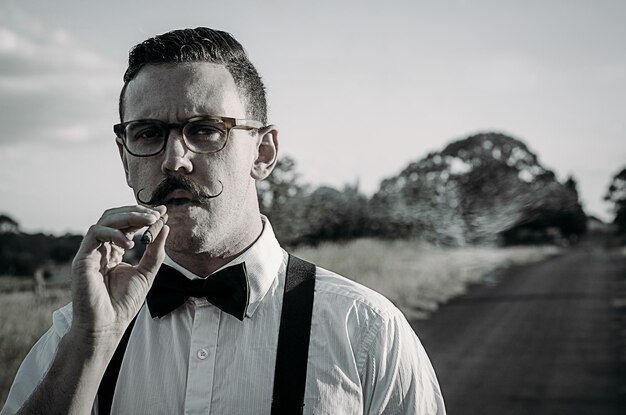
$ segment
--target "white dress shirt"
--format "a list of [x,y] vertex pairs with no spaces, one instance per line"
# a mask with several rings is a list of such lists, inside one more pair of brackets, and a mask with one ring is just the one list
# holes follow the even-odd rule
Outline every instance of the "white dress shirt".
[[[152,318],[145,303],[140,311],[127,347],[118,380],[112,406],[113,414],[270,414],[283,289],[288,255],[278,244],[268,221],[264,218],[264,230],[256,242],[226,267],[245,261],[249,282],[249,300],[244,321],[223,312],[203,298],[191,298],[182,306],[162,318]],[[421,343],[400,311],[381,295],[359,284],[317,266],[314,303],[307,371],[304,414],[445,414],[444,403],[434,371]],[[62,338],[70,328],[72,313],[70,304],[53,313],[53,325],[33,347],[19,369],[1,415],[14,414],[46,374]],[[177,269],[189,278],[200,278],[167,258],[165,263]],[[97,404],[92,412],[97,415]]]

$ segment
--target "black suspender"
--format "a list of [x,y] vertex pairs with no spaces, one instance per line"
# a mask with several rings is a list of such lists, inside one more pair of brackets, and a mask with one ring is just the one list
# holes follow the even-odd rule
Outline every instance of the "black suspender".
[[277,351],[271,415],[288,414],[301,414],[303,409],[307,364],[315,281],[315,265],[290,255],[287,267]]
[[98,415],[110,414],[111,410],[112,402],[117,380],[127,345],[137,317],[135,317],[128,326],[104,374],[98,389]]
[[[304,406],[304,398],[307,364],[315,281],[315,265],[289,254],[286,274],[277,351],[271,415],[290,414],[301,414]],[[98,391],[98,415],[110,414],[113,396],[122,361],[135,320],[133,320],[122,338],[105,372]]]

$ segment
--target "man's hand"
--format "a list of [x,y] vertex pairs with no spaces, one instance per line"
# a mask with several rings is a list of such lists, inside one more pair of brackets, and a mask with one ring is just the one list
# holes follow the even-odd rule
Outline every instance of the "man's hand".
[[133,235],[141,228],[155,223],[167,211],[164,206],[153,208],[138,206],[129,206],[107,210],[96,224],[89,229],[72,264],[72,287],[73,315],[72,330],[75,335],[97,342],[105,339],[117,343],[143,303],[156,274],[165,256],[164,246],[170,227],[164,226],[152,244],[147,245],[146,250],[138,265],[134,266],[122,262],[124,251],[133,247]]
[[124,251],[133,247],[132,236],[141,228],[155,223],[167,211],[163,205],[153,209],[139,206],[108,209],[96,224],[89,229],[72,264],[72,284],[73,318],[70,330],[61,340],[56,354],[48,372],[21,408],[18,414],[90,414],[104,372],[124,332],[142,305],[156,274],[165,256],[164,245],[170,229],[164,225],[152,244],[148,245],[137,267],[122,262]]

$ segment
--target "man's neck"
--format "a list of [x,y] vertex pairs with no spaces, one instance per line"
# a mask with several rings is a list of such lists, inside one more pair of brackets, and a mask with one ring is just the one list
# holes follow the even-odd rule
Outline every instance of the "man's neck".
[[240,255],[253,245],[260,236],[263,230],[263,224],[260,218],[254,222],[240,240],[234,241],[222,250],[209,252],[191,253],[166,249],[168,256],[175,262],[191,272],[199,276],[208,276]]

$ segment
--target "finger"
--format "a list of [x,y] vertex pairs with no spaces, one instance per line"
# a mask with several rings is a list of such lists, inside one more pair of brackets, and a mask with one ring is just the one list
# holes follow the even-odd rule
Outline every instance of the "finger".
[[167,223],[168,217],[167,212],[153,224],[149,226],[142,236],[141,241],[144,244],[149,244],[153,242],[155,235],[157,235],[165,224]]
[[83,239],[83,240],[79,249],[79,254],[88,254],[100,247],[101,243],[109,242],[114,244],[125,250],[134,247],[134,242],[125,233],[120,230],[98,225],[93,225],[89,230]]
[[153,209],[157,210],[160,214],[160,216],[163,216],[167,211],[167,209],[165,205],[160,205],[153,208]]
[[110,246],[110,249],[108,253],[108,259],[106,269],[113,268],[123,261],[123,257],[126,251],[116,245],[108,244],[104,244]]
[[[115,244],[124,250],[132,248],[134,244],[132,240],[135,231],[156,221],[166,210],[166,206],[158,206],[153,209],[137,205],[135,206],[126,206],[108,209],[103,214],[98,223],[90,227],[83,240],[78,251],[77,256],[90,256],[96,253],[96,249],[103,243],[108,242]],[[133,229],[128,229],[128,224],[138,223],[145,223],[145,225],[138,225]],[[137,219],[141,214],[145,215],[143,219]],[[129,213],[134,219],[124,216]],[[113,229],[113,226],[123,229]],[[118,215],[122,215],[121,219]]]
[[96,250],[100,255],[99,268],[106,272],[111,269],[116,267],[120,263],[122,262],[125,251],[119,247],[113,244],[109,243],[102,243],[100,247]]
[[100,247],[97,248],[95,252],[99,253],[99,269],[105,272],[115,267],[122,262],[125,250],[114,244],[110,243],[101,243]]
[[111,244],[107,243],[101,243],[99,247],[97,249],[97,253],[98,251],[100,255],[100,259],[99,264],[100,269],[107,269],[108,258],[111,246]]
[[98,223],[100,225],[123,230],[127,232],[132,232],[144,227],[154,224],[161,216],[158,211],[154,211],[150,212],[127,212],[112,214],[107,216],[103,216]]
[[119,213],[134,212],[144,213],[157,212],[161,214],[165,212],[166,208],[165,206],[149,207],[141,205],[134,205],[130,206],[124,206],[112,208],[105,210],[102,215],[102,219],[106,216],[117,214]]
[[147,245],[145,252],[137,266],[137,271],[146,277],[150,286],[151,286],[155,276],[165,257],[165,243],[170,230],[169,226],[165,225],[158,234],[152,244]]

